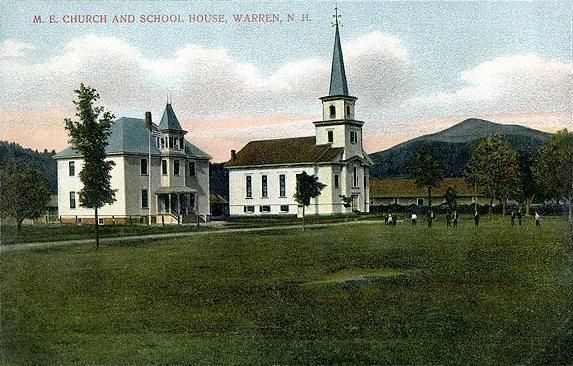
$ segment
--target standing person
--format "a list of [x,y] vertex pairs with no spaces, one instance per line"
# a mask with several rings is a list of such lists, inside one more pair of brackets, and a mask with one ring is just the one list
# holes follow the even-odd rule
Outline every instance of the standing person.
[[480,216],[478,211],[475,211],[474,216],[474,224],[476,228],[479,224]]
[[393,221],[392,219],[392,226],[395,227],[397,223],[397,216],[398,215],[394,214],[392,216]]
[[522,214],[521,209],[519,209],[517,215],[519,227],[520,226],[522,225]]
[[387,213],[385,213],[384,216],[384,221],[385,225],[388,225],[389,218],[389,214]]
[[433,215],[433,211],[429,210],[428,209],[427,216],[428,228],[431,228],[432,226]]
[[453,214],[453,222],[454,228],[456,228],[458,223],[458,214],[456,209]]
[[388,216],[387,223],[388,225],[392,226],[393,218],[393,214],[389,214]]
[[448,228],[451,227],[451,213],[448,211],[446,215],[446,223]]
[[511,214],[511,225],[514,226],[515,224],[515,220],[516,216],[514,211],[512,211]]
[[412,213],[411,217],[411,221],[413,226],[416,226],[417,222],[417,217],[416,213]]
[[535,213],[535,223],[536,227],[540,227],[541,225],[541,217],[537,211]]

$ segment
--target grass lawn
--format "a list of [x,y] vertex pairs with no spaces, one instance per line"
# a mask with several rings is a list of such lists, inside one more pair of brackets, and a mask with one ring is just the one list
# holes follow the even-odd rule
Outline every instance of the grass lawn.
[[[23,225],[19,236],[15,225],[3,225],[1,228],[1,236],[0,245],[7,245],[30,242],[36,242],[59,241],[81,239],[90,239],[95,238],[95,229],[94,225],[84,225],[37,224],[35,225]],[[134,224],[132,225],[100,225],[99,229],[101,238],[110,237],[132,236],[181,232],[187,232],[201,230],[208,230],[208,227],[200,225],[199,229],[194,225],[190,224],[184,225],[154,225]]]
[[0,364],[220,364],[538,364],[573,363],[573,278],[570,245],[565,221],[547,219],[539,230],[530,224],[521,227],[484,220],[478,229],[466,222],[456,229],[403,225],[393,228],[381,225],[354,225],[317,228],[303,232],[296,230],[202,236],[107,246],[95,250],[90,244],[4,253],[0,258]]

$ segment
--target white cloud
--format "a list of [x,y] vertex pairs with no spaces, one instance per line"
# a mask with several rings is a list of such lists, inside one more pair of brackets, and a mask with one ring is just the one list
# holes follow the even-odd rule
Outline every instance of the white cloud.
[[23,42],[10,40],[5,40],[0,46],[0,58],[15,58],[19,57],[23,55],[25,50],[34,49],[32,45]]
[[426,116],[436,115],[483,114],[532,113],[546,113],[573,112],[573,63],[568,63],[552,60],[547,60],[535,55],[517,55],[509,57],[500,57],[483,63],[462,72],[460,78],[464,85],[459,89],[452,92],[444,92],[428,96],[413,98],[406,103]]
[[[58,55],[38,63],[28,63],[18,60],[1,60],[0,80],[7,86],[8,91],[1,101],[8,106],[21,106],[21,100],[31,100],[39,108],[48,106],[55,107],[69,104],[74,97],[73,91],[81,81],[98,89],[104,103],[109,108],[123,114],[133,110],[142,110],[163,101],[167,92],[172,93],[178,112],[184,115],[229,115],[278,113],[296,110],[302,112],[315,111],[318,116],[317,98],[327,94],[331,60],[327,58],[312,57],[285,63],[276,70],[263,70],[256,65],[244,62],[230,54],[227,50],[219,48],[214,49],[192,44],[183,46],[173,54],[157,59],[149,59],[137,48],[118,38],[89,35],[68,43]],[[367,100],[379,100],[388,88],[393,90],[392,99],[384,96],[383,100],[403,99],[407,88],[397,87],[409,78],[409,64],[407,52],[398,39],[375,32],[344,43],[348,77],[351,90],[361,91],[359,97]],[[327,49],[322,54],[330,55]],[[38,94],[38,90],[48,91]]]

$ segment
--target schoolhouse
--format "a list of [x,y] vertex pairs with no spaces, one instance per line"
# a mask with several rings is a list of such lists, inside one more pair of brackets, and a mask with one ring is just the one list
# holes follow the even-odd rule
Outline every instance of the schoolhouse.
[[[115,163],[111,173],[111,188],[116,190],[114,203],[106,205],[99,210],[101,224],[116,223],[139,222],[174,223],[195,220],[197,215],[207,221],[210,214],[209,175],[209,164],[210,156],[185,139],[186,131],[182,129],[171,104],[168,101],[159,125],[152,124],[152,136],[143,119],[122,117],[114,121],[106,150],[107,158]],[[60,221],[64,223],[89,223],[94,221],[94,210],[80,207],[79,196],[82,186],[78,175],[83,165],[82,157],[72,146],[68,147],[54,156],[57,161],[58,183],[58,204]]]
[[[317,176],[319,181],[326,185],[318,197],[311,200],[311,204],[305,211],[309,214],[327,215],[347,213],[355,211],[369,212],[369,168],[373,163],[363,149],[363,122],[355,119],[355,105],[357,98],[349,94],[340,39],[338,15],[335,15],[335,36],[331,72],[329,95],[320,98],[322,102],[322,120],[313,122],[315,129],[315,135],[306,137],[250,141],[239,152],[231,151],[231,158],[225,165],[229,172],[229,212],[231,216],[250,215],[286,215],[299,214],[302,209],[293,198],[296,190],[297,175],[303,172]],[[350,198],[350,204],[346,204],[341,197]]]

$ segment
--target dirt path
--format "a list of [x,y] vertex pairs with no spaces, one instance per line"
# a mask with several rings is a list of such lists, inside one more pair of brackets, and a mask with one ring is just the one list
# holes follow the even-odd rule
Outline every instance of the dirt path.
[[[301,224],[296,225],[274,226],[251,228],[221,229],[209,231],[185,232],[132,236],[100,238],[100,244],[119,242],[134,241],[184,237],[202,235],[215,235],[227,233],[257,232],[262,231],[285,230],[301,230]],[[80,239],[74,240],[48,242],[35,242],[6,245],[0,245],[0,255],[4,253],[22,250],[53,247],[78,244],[93,244],[95,239]],[[367,224],[381,224],[381,220],[364,220],[360,221],[352,221],[318,224],[307,224],[305,228],[311,228],[346,225]]]

